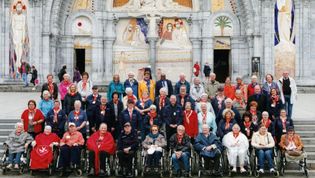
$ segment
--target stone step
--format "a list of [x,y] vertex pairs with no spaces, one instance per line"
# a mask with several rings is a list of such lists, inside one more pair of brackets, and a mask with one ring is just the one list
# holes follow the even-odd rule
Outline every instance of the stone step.
[[295,124],[294,127],[297,133],[300,131],[314,131],[315,129],[315,125],[305,125]]
[[[315,143],[315,138],[301,138],[305,146],[306,145],[314,145]],[[314,151],[315,151],[315,150],[314,149]]]
[[0,129],[0,135],[4,136],[8,136],[10,132],[11,133],[14,129],[14,127],[13,125],[13,129]]
[[303,131],[305,130],[301,131],[299,130],[295,132],[300,135],[302,138],[307,137],[305,138],[310,137],[315,137],[315,131]]
[[299,119],[293,119],[294,126],[295,125],[311,125],[315,126],[315,125],[314,121],[310,120],[305,120],[301,118],[297,118]]
[[306,152],[308,152],[315,151],[315,144],[306,144],[308,145],[304,145],[304,148]]
[[0,126],[0,130],[5,129],[12,129],[10,130],[14,129],[16,121],[15,123],[1,123]]

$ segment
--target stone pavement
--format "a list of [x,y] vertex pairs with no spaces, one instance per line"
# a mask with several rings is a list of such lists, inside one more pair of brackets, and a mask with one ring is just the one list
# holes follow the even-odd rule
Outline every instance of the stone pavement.
[[[1,108],[0,113],[0,119],[19,119],[21,114],[23,111],[27,106],[27,101],[31,99],[33,99],[37,102],[39,102],[40,98],[40,93],[35,93],[37,92],[32,93],[10,92],[0,92],[0,104]],[[299,93],[297,102],[294,106],[293,111],[293,120],[297,119],[300,120],[314,120],[315,122],[315,113],[313,113],[313,109],[312,104],[314,103],[315,99],[315,94],[300,94]],[[106,96],[104,93],[102,95]]]

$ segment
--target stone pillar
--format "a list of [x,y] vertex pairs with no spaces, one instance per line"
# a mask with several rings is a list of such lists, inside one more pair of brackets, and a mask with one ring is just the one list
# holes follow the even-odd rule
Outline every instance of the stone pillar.
[[0,6],[1,6],[0,15],[0,79],[5,77],[5,60],[10,60],[7,58],[5,58],[5,33],[6,29],[5,28],[7,24],[5,22],[6,13],[5,12],[5,2],[6,1],[2,0]]
[[[3,2],[4,10],[4,15],[3,19],[4,21],[3,26],[4,24],[2,31],[3,29],[3,41],[4,47],[3,45],[4,54],[2,59],[0,59],[1,60],[0,63],[3,64],[3,67],[1,67],[1,69],[3,68],[4,74],[5,78],[9,78],[10,74],[9,67],[9,55],[10,43],[9,34],[11,29],[10,26],[10,22],[11,18],[10,17],[10,13],[11,1],[5,1]],[[3,59],[3,63],[2,61]]]
[[50,54],[50,38],[49,33],[42,33],[43,37],[42,56],[43,56],[41,60],[41,72],[38,73],[40,74],[39,76],[41,81],[45,81],[47,74],[52,73],[54,68],[55,63],[53,62],[52,62]]
[[116,26],[115,26],[118,19],[112,19],[114,18],[112,14],[112,17],[107,17],[105,22],[104,25],[105,25],[104,28],[105,29],[104,34],[105,38],[104,45],[104,54],[103,52],[105,62],[104,75],[105,82],[109,83],[112,79],[113,73],[113,48],[114,42],[116,38],[116,32],[115,34],[116,28]]
[[59,67],[59,71],[64,63],[67,67],[67,73],[68,73],[72,76],[73,76],[74,62],[74,37],[72,36],[63,36],[61,39],[61,46],[60,44],[61,50],[61,59],[58,60],[61,60],[60,66]]
[[103,67],[104,67],[102,63],[103,51],[103,39],[101,38],[93,38],[92,41],[92,70],[91,68],[92,80],[95,84],[96,83],[100,84],[102,82],[103,76],[102,78],[103,72]]
[[311,51],[311,23],[312,25],[310,14],[310,0],[306,0],[298,2],[303,4],[299,6],[301,7],[295,7],[297,8],[301,8],[302,15],[301,15],[299,21],[297,17],[295,17],[295,21],[296,21],[300,22],[299,26],[296,22],[295,24],[295,28],[296,30],[298,26],[301,29],[298,31],[302,31],[303,36],[299,37],[303,39],[302,43],[298,44],[296,42],[296,45],[301,45],[302,49],[299,54],[300,58],[296,58],[296,66],[297,66],[300,60],[300,65],[299,63],[300,68],[299,73],[297,73],[297,67],[296,68],[296,73],[299,74],[299,77],[303,79],[307,79],[311,77],[312,77],[312,71],[314,71],[314,69],[311,65],[311,53],[315,53]]
[[[214,62],[213,57],[214,53],[213,49],[214,51],[214,44],[213,44],[214,42],[212,37],[205,37],[203,38],[202,39],[202,58],[201,62],[200,66],[201,64],[201,68],[202,70],[204,65],[207,61],[208,62],[213,72],[213,66]],[[202,73],[202,78],[204,77]]]
[[153,79],[156,79],[156,60],[157,54],[156,45],[158,38],[154,37],[149,37],[151,38],[148,38],[150,48],[149,55],[149,63],[151,67],[151,71]]
[[191,39],[192,43],[192,60],[193,60],[192,64],[194,64],[198,61],[200,65],[201,63],[201,59],[202,61],[201,54],[201,40],[199,39]]

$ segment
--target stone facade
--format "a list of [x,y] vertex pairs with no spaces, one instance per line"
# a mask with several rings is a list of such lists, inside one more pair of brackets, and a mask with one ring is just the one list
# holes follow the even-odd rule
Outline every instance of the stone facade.
[[[143,18],[149,25],[148,12],[129,12],[112,9],[112,0],[91,0],[89,6],[83,9],[74,9],[75,0],[29,0],[29,29],[31,49],[29,62],[37,66],[42,82],[48,73],[57,73],[63,64],[67,65],[69,74],[72,74],[75,63],[75,55],[74,50],[78,44],[89,50],[88,59],[85,63],[87,69],[95,83],[103,84],[111,81],[114,70],[114,48],[116,37],[116,26],[121,19],[138,18]],[[196,61],[200,61],[202,65],[207,62],[214,68],[214,51],[216,38],[212,27],[218,17],[225,16],[229,18],[233,27],[230,37],[230,64],[229,74],[234,82],[238,75],[248,80],[252,72],[251,57],[260,57],[260,74],[275,73],[274,44],[274,12],[275,0],[246,0],[228,1],[236,3],[233,11],[224,11],[211,12],[211,0],[193,0],[193,8],[189,11],[172,12],[167,10],[158,12],[160,18],[184,18],[189,26],[189,39],[191,43],[191,61],[186,65],[184,70],[189,70],[191,75],[192,66]],[[315,85],[315,71],[312,67],[315,63],[315,51],[310,47],[315,45],[315,0],[295,0],[296,56],[295,77],[299,85]],[[11,0],[0,0],[0,78],[9,78],[9,52],[10,14]],[[158,63],[157,37],[148,35],[148,57],[147,62],[154,71],[159,67],[163,67],[163,63]],[[73,33],[73,25],[78,17],[85,17],[91,24],[90,33],[77,35]],[[173,80],[177,79],[177,72],[169,78]]]

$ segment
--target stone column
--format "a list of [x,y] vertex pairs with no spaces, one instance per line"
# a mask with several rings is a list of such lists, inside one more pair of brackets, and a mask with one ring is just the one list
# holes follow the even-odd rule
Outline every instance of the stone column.
[[149,55],[149,63],[151,67],[151,71],[153,79],[156,79],[156,60],[157,54],[156,45],[158,38],[154,37],[149,37],[148,39],[150,48]]
[[50,38],[49,33],[43,33],[43,40],[42,53],[41,66],[42,64],[41,70],[43,71],[39,72],[40,80],[43,81],[45,80],[45,76],[47,76],[47,74],[52,73],[54,68],[55,63],[53,62],[52,62],[50,54]]
[[[58,59],[62,61],[60,63],[61,65],[65,64],[67,67],[67,74],[68,72],[71,76],[73,75],[74,61],[74,37],[72,36],[63,36],[61,39],[61,46],[60,44],[61,50],[61,59]],[[59,70],[61,67],[62,66],[59,66]]]
[[113,21],[113,16],[111,17],[107,17],[105,22],[104,25],[105,25],[104,28],[105,29],[104,34],[105,37],[104,42],[104,54],[103,52],[105,62],[104,75],[105,82],[109,83],[112,79],[113,73],[113,48],[114,42],[116,38],[116,32],[115,34],[116,28],[116,26],[115,26],[118,19],[114,19]]
[[[310,4],[310,0],[306,0],[298,2],[300,3],[304,3],[299,6],[301,7],[295,7],[297,8],[301,8],[302,14],[300,19],[299,21],[297,17],[295,17],[295,21],[300,22],[299,26],[296,22],[294,28],[297,29],[298,26],[301,29],[298,31],[302,31],[303,36],[299,37],[303,39],[302,43],[295,45],[301,45],[302,49],[299,54],[300,58],[296,58],[296,65],[297,67],[298,65],[299,60],[300,62],[300,72],[299,77],[302,78],[307,79],[311,77],[312,77],[312,71],[314,71],[314,69],[311,65],[311,53],[315,53],[311,51],[311,25],[312,23],[310,15],[310,9],[311,11]],[[297,68],[296,66],[296,73],[298,74],[297,72]]]
[[1,6],[0,15],[0,79],[5,77],[5,60],[10,60],[7,58],[5,58],[5,28],[7,24],[5,22],[6,13],[5,12],[5,2],[6,1],[2,0],[0,6]]
[[191,39],[192,45],[192,58],[193,62],[191,63],[195,64],[198,60],[199,64],[201,64],[201,59],[202,61],[201,54],[201,40],[199,39]]
[[[10,74],[9,67],[9,55],[10,43],[9,34],[11,29],[10,26],[10,22],[11,18],[10,17],[10,13],[11,1],[4,1],[3,3],[4,10],[4,15],[3,19],[4,21],[3,26],[4,24],[2,31],[3,29],[3,44],[4,44],[3,48],[4,52],[3,56],[5,56],[1,59],[0,63],[3,64],[3,67],[1,67],[2,70],[2,68],[4,69],[3,75],[4,73],[5,78],[9,78]],[[0,47],[1,49],[1,45]]]
[[104,67],[102,63],[103,51],[103,39],[98,37],[99,38],[93,38],[92,41],[92,70],[91,68],[92,80],[95,84],[96,83],[100,84],[102,82],[103,68]]
[[[200,66],[201,64],[201,68],[202,70],[204,65],[207,61],[208,62],[213,72],[213,65],[214,63],[213,58],[214,52],[213,54],[214,47],[213,42],[214,44],[214,39],[211,37],[205,37],[203,38],[202,39],[202,58],[201,62]],[[203,77],[205,76],[201,75],[203,79]]]

